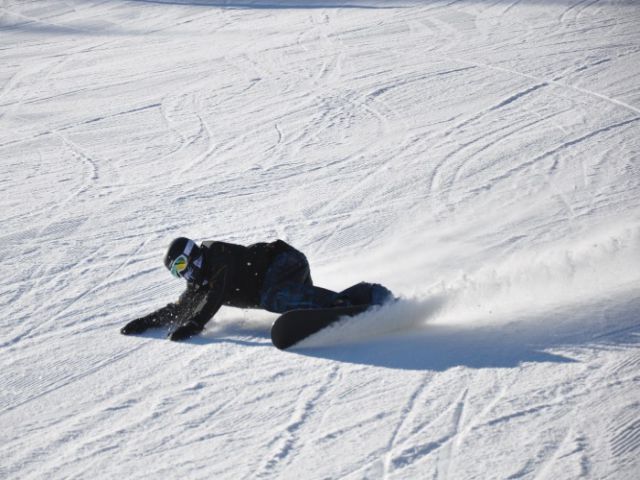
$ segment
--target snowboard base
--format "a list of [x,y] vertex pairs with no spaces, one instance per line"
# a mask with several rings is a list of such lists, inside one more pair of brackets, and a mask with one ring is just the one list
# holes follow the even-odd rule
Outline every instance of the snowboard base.
[[271,330],[271,339],[274,346],[281,350],[286,349],[337,321],[344,317],[354,316],[367,310],[371,305],[361,305],[359,306],[338,307],[319,309],[305,309],[288,311],[279,316],[273,324]]

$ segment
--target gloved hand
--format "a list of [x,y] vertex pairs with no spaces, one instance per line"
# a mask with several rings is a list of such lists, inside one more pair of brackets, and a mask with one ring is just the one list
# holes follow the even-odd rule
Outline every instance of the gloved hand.
[[128,323],[120,330],[121,334],[126,335],[133,335],[137,334],[142,333],[154,325],[155,317],[151,316],[147,316],[140,318],[136,319]]
[[171,341],[179,341],[187,339],[200,333],[204,328],[194,321],[189,321],[189,322],[179,327],[171,333],[169,337]]

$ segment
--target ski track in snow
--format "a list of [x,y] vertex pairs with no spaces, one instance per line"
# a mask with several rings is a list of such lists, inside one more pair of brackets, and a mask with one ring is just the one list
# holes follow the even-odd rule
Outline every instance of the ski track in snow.
[[[631,0],[385,1],[196,0],[28,2],[9,0],[0,5],[0,139],[3,227],[0,243],[9,256],[0,285],[0,387],[0,478],[412,478],[633,479],[640,469],[639,335],[640,241],[640,8]],[[224,308],[199,338],[177,344],[166,341],[166,330],[127,338],[117,332],[124,323],[176,298],[183,287],[163,270],[160,259],[169,240],[178,235],[245,243],[282,238],[308,253],[315,283],[338,290],[364,279],[388,285],[403,300],[330,327],[285,353],[272,348],[268,333],[274,314]]]

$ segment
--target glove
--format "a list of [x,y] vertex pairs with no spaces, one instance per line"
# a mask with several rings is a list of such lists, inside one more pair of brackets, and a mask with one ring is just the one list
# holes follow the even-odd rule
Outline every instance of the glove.
[[187,339],[200,333],[203,329],[203,327],[193,321],[189,321],[189,322],[179,327],[171,333],[169,337],[171,341],[179,341]]
[[147,316],[140,318],[136,319],[128,323],[120,330],[121,334],[126,335],[133,335],[142,333],[151,327],[155,326],[156,321],[155,317],[151,316]]

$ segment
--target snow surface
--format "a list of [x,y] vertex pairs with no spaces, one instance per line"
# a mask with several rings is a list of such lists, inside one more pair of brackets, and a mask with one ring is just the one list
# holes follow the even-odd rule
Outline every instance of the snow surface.
[[[629,0],[388,1],[4,0],[0,5],[0,176],[3,260],[0,331],[0,479],[69,478],[515,479],[640,478],[640,6]],[[405,300],[329,329],[287,353],[271,347],[268,330],[274,314],[224,308],[201,336],[184,344],[165,341],[165,330],[136,338],[119,335],[121,325],[176,298],[184,286],[165,271],[161,259],[169,240],[179,235],[244,243],[282,238],[308,253],[316,283],[339,290],[362,279],[386,284]]]

